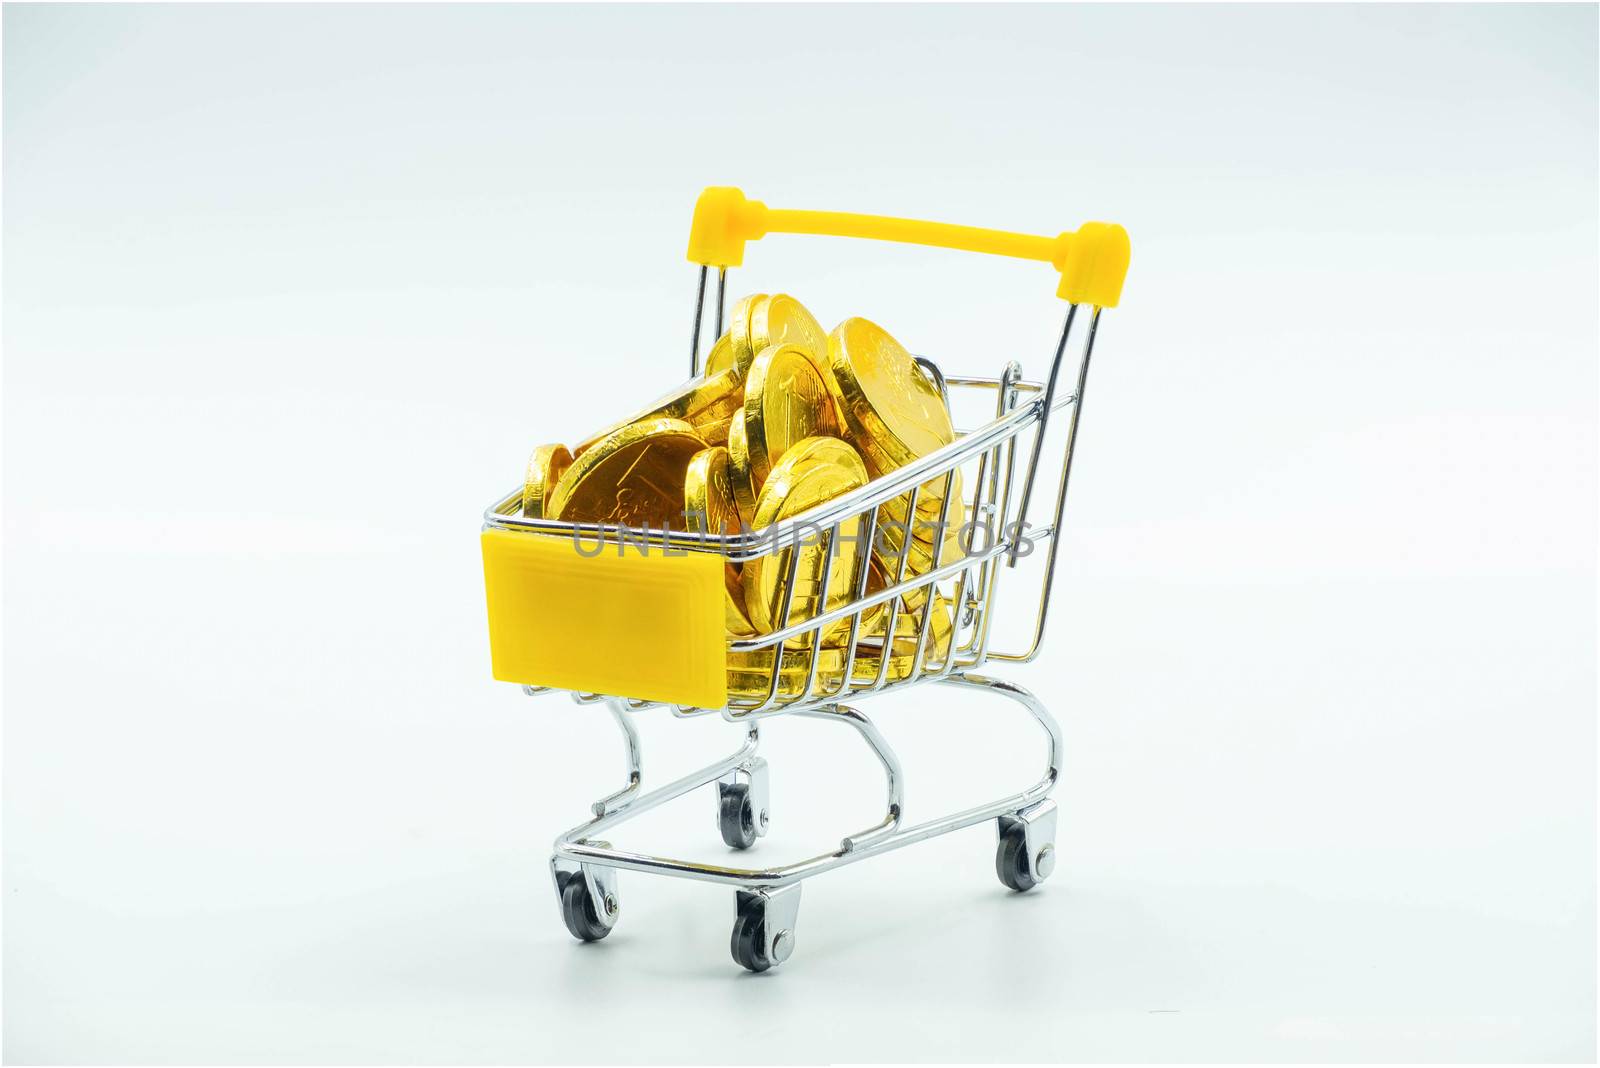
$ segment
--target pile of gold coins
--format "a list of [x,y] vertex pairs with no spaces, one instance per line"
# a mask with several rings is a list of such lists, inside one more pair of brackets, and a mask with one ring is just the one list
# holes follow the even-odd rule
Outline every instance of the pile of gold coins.
[[[939,389],[911,355],[882,328],[863,318],[845,319],[830,333],[792,296],[756,294],[736,302],[728,332],[715,342],[701,375],[629,418],[574,446],[541,445],[532,452],[525,479],[523,514],[528,517],[722,534],[762,530],[851,491],[954,440],[951,416]],[[882,505],[867,561],[863,518],[844,520],[831,569],[827,569],[828,538],[814,538],[726,569],[725,626],[730,639],[768,634],[780,627],[791,552],[800,552],[787,622],[796,624],[854,600],[864,562],[868,593],[959,558],[958,533],[964,521],[959,474],[941,527],[945,481],[942,475],[919,489],[914,522],[905,496]],[[901,598],[893,613],[885,603],[865,611],[856,627],[855,683],[905,678],[913,671],[924,612],[931,611],[923,660],[937,663],[947,655],[953,624],[948,599],[918,591]],[[803,688],[815,652],[817,692],[834,692],[847,663],[852,622],[848,616],[824,628],[820,638],[812,631],[784,643],[779,693],[792,698]],[[765,697],[771,682],[774,650],[729,654],[728,692],[735,697]],[[884,640],[892,614],[894,640]]]

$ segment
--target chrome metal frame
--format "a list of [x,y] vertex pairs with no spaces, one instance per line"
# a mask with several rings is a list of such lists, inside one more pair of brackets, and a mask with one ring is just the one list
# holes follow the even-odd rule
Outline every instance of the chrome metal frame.
[[[628,544],[716,554],[735,565],[787,551],[784,594],[773,632],[726,642],[730,655],[769,651],[772,666],[765,684],[736,695],[721,709],[669,706],[673,717],[713,715],[744,725],[744,742],[732,754],[653,790],[643,790],[642,748],[633,716],[661,705],[620,695],[571,694],[581,704],[604,703],[625,736],[626,784],[591,805],[592,817],[555,839],[551,864],[558,895],[572,877],[582,875],[602,926],[607,931],[617,918],[616,872],[627,870],[723,884],[737,889],[739,908],[759,907],[765,919],[761,949],[774,964],[792,953],[799,882],[814,875],[992,819],[1001,837],[1021,836],[1027,878],[1041,880],[1054,868],[1055,805],[1047,798],[1061,774],[1063,743],[1060,727],[1041,702],[1021,686],[974,672],[990,661],[1032,661],[1041,648],[1057,559],[1068,483],[1100,308],[1093,308],[1072,393],[1058,399],[1058,383],[1079,308],[1069,306],[1044,384],[1025,380],[1014,361],[996,378],[945,376],[931,360],[917,360],[943,394],[993,392],[994,418],[917,461],[767,530],[715,536],[673,530],[625,532]],[[886,812],[875,824],[842,837],[837,847],[791,863],[753,868],[724,866],[617,849],[601,839],[607,830],[708,784],[750,783],[763,834],[768,810],[766,761],[757,756],[760,719],[781,713],[846,724],[859,734],[885,770]],[[1044,776],[1017,793],[922,823],[904,827],[905,784],[898,757],[873,722],[850,701],[927,682],[993,693],[1012,699],[1030,713],[1046,734],[1048,754]],[[896,513],[917,521],[919,497],[938,494],[939,534],[949,521],[957,471],[970,480],[964,510],[976,525],[961,539],[965,555],[929,569],[907,576],[912,534],[901,526],[892,579],[885,588],[868,592],[868,553],[857,552],[848,601],[796,619],[792,595],[801,554],[789,547],[819,538],[827,543],[818,588],[828,591],[842,540],[854,535],[875,546]],[[1049,542],[1038,587],[1031,642],[1018,653],[990,648],[991,626],[1002,567],[1015,567],[1025,540]],[[522,517],[520,486],[484,511],[485,528],[620,542],[625,533],[618,527]],[[1047,432],[1062,409],[1071,409],[1049,525],[1033,530],[1027,523]],[[825,629],[848,627],[842,671],[820,672]],[[699,271],[690,368],[698,374],[708,268]],[[902,634],[896,627],[903,610],[915,629],[910,670],[890,676]],[[946,641],[930,643],[932,612],[948,589],[952,627]],[[722,332],[727,271],[718,270],[714,337]],[[1018,440],[1032,433],[1020,489],[1016,485]],[[862,630],[869,612],[884,605],[882,636]],[[795,658],[804,664],[803,685],[793,685]],[[857,658],[863,646],[878,661]]]
[[[557,838],[553,850],[557,862],[654,873],[745,888],[783,888],[807,877],[917,842],[1028,808],[1046,797],[1060,777],[1065,743],[1058,723],[1041,702],[1026,689],[1002,680],[963,673],[942,678],[944,683],[994,692],[1020,703],[1045,731],[1049,748],[1045,773],[1029,787],[1006,797],[908,827],[902,827],[904,784],[898,758],[871,720],[857,709],[845,706],[805,710],[803,716],[844,722],[855,728],[884,767],[888,791],[887,813],[877,824],[843,838],[837,848],[790,864],[758,869],[734,868],[624,851],[597,840],[597,836],[653,808],[716,781],[753,758],[759,742],[758,724],[750,722],[743,746],[728,756],[650,792],[638,793],[637,764],[630,763],[630,785],[593,805],[595,816]],[[630,726],[630,754],[637,754],[636,737]]]

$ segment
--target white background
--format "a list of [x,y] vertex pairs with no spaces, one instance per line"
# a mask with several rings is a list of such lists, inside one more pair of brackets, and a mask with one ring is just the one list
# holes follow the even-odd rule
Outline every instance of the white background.
[[[10,1061],[364,1061],[1589,1058],[1595,1057],[1596,13],[1593,7],[1274,8],[8,7],[4,17],[5,458],[4,1055]],[[515,484],[534,443],[576,439],[682,377],[694,274],[682,255],[692,199],[705,184],[736,184],[769,204],[897,213],[1052,234],[1096,217],[1125,223],[1135,251],[1123,306],[1107,315],[1088,397],[1048,656],[1012,674],[1060,712],[1069,744],[1057,875],[1032,895],[1006,895],[992,875],[992,831],[976,828],[808,883],[795,958],[767,977],[744,976],[727,956],[732,894],[696,884],[624,875],[622,924],[605,944],[577,946],[561,928],[545,868],[549,841],[620,780],[621,752],[605,714],[490,680],[477,537],[481,507]],[[955,372],[992,374],[1013,355],[1039,376],[1060,315],[1048,269],[927,251],[776,237],[753,247],[733,289],[794,292],[826,322],[866,313]],[[911,819],[1000,794],[1038,772],[1035,729],[1004,703],[922,688],[875,708],[907,764]],[[777,820],[761,858],[805,856],[875,818],[883,787],[865,750],[824,724],[775,722],[767,733]],[[647,779],[658,783],[733,746],[732,727],[644,716]],[[707,791],[616,835],[619,844],[720,858]]]

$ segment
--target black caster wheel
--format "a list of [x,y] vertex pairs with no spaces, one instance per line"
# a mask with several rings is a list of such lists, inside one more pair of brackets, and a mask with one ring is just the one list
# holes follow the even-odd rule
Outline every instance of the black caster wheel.
[[765,954],[765,920],[764,911],[759,904],[751,903],[742,906],[733,928],[730,945],[732,956],[739,965],[752,972],[759,973],[767,971],[775,962]]
[[[584,942],[593,942],[605,938],[611,931],[611,927],[601,922],[598,909],[606,907],[605,903],[596,903],[589,891],[588,882],[580,872],[569,877],[561,893],[562,914],[565,924],[572,935]],[[616,906],[613,901],[609,909],[614,912]]]
[[757,817],[750,795],[750,786],[744,783],[719,786],[720,797],[719,828],[723,840],[730,848],[742,850],[750,848],[758,838]]
[[1030,870],[1026,837],[1021,826],[1002,834],[997,848],[995,866],[999,880],[1009,889],[1020,892],[1029,890],[1039,882]]

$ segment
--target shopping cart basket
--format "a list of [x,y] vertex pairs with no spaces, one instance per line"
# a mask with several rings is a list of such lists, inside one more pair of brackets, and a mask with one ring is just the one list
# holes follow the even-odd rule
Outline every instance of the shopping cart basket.
[[[765,971],[793,953],[801,882],[810,876],[987,820],[998,826],[997,875],[1007,887],[1022,892],[1052,874],[1057,807],[1048,797],[1062,769],[1062,731],[1043,704],[1021,686],[976,672],[993,661],[1028,662],[1040,653],[1059,546],[1061,523],[1088,369],[1101,311],[1117,304],[1129,260],[1129,241],[1121,226],[1096,222],[1053,238],[869,215],[772,209],[732,188],[709,188],[696,204],[687,258],[700,265],[689,366],[696,376],[709,271],[716,267],[715,325],[721,335],[728,268],[742,265],[746,242],[774,233],[846,236],[942,247],[1047,262],[1061,273],[1057,294],[1068,306],[1045,381],[1027,381],[1014,361],[993,378],[947,376],[922,356],[917,363],[946,397],[976,396],[993,417],[916,461],[766,530],[719,535],[523,517],[520,487],[486,509],[482,537],[494,675],[535,695],[562,689],[581,704],[604,704],[624,734],[629,771],[625,786],[592,804],[592,817],[556,839],[551,866],[564,921],[573,935],[588,942],[605,937],[619,920],[617,872],[627,870],[721,883],[737,890],[732,956],[750,971]],[[766,833],[770,817],[767,762],[757,755],[760,720],[782,713],[836,722],[853,727],[881,763],[887,778],[887,812],[876,825],[844,837],[834,850],[782,866],[735,868],[623,851],[600,839],[605,832],[667,801],[714,782],[720,833],[730,848],[747,849]],[[911,826],[903,825],[904,787],[899,760],[873,722],[850,701],[929,682],[997,694],[1021,704],[1045,731],[1049,758],[1043,778],[1014,795]],[[743,745],[728,757],[653,790],[642,790],[642,745],[632,717],[657,706],[679,717],[715,715],[744,727]],[[869,583],[869,554],[852,554],[846,602],[793,597],[802,542],[823,548],[820,590],[827,591],[850,538],[872,539],[899,519],[937,515],[935,542],[961,517],[960,552],[933,551],[930,567],[908,570],[911,540],[902,528],[892,573]],[[742,639],[724,634],[723,601],[727,568],[764,558],[783,568],[787,581],[772,632]],[[1043,567],[1020,599],[1036,607],[1030,640],[1014,652],[990,647],[991,624],[1002,571],[1043,542]],[[1062,461],[1046,523],[1029,524],[1046,429],[1067,419]],[[1082,307],[1090,309],[1074,389],[1059,387],[1066,352]]]

